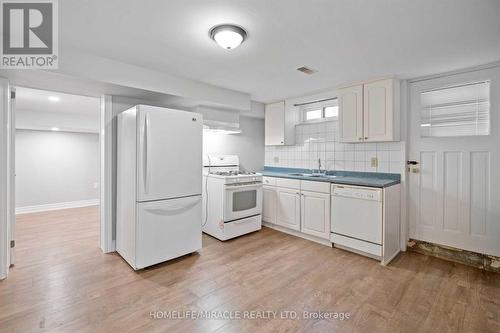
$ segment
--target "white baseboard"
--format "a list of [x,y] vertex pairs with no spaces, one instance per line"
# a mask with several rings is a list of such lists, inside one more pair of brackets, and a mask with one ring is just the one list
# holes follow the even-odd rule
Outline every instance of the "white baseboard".
[[48,204],[29,206],[20,207],[16,207],[16,215],[19,214],[31,213],[48,211],[65,209],[82,207],[99,205],[99,199],[89,199],[91,200],[86,200],[67,202]]

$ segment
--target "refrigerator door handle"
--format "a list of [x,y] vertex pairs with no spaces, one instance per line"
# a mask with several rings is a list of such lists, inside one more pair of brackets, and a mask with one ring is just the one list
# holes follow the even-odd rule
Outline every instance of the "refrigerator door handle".
[[148,163],[149,149],[149,142],[150,133],[149,135],[150,127],[150,119],[148,114],[146,113],[145,117],[144,128],[144,138],[143,142],[144,148],[143,146],[144,151],[143,166],[143,174],[144,192],[147,194],[149,191],[149,167]]
[[187,204],[182,205],[178,204],[172,204],[171,207],[165,208],[145,208],[145,211],[152,213],[156,215],[177,215],[194,207],[200,203],[201,199],[202,198],[196,198],[195,200],[191,201]]

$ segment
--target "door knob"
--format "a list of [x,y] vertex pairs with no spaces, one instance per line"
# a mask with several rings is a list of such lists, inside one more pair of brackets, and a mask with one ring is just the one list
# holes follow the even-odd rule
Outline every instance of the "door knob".
[[415,173],[415,174],[419,173],[419,169],[417,165],[419,164],[419,162],[414,160],[408,160],[407,163],[407,171],[410,172]]

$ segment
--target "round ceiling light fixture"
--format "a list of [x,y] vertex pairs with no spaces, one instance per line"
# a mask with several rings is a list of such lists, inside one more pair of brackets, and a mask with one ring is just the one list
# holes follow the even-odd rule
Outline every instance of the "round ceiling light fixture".
[[226,49],[233,49],[237,47],[245,40],[247,36],[247,32],[242,28],[238,26],[229,24],[214,26],[210,31],[210,37],[220,46]]

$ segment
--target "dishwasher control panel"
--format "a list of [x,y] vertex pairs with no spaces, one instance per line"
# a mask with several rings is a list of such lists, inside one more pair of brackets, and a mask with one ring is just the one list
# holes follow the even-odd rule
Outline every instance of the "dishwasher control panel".
[[358,199],[364,200],[377,201],[382,201],[382,190],[378,188],[370,188],[350,186],[338,185],[333,185],[332,195]]

